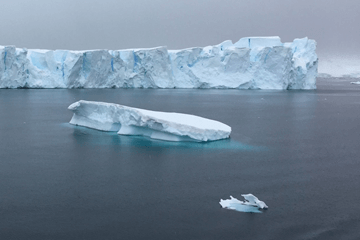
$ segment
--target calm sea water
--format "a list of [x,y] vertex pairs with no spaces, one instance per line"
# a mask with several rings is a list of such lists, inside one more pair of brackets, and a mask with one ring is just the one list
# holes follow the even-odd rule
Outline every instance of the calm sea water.
[[[0,239],[214,239],[360,239],[360,121],[360,86],[349,84],[350,80],[319,79],[317,91],[166,90],[125,89],[29,90],[0,90]],[[232,126],[231,139],[209,143],[175,143],[159,141],[138,137],[129,137],[68,125],[73,114],[66,108],[72,103],[81,99],[110,102],[146,109],[187,113],[218,120]],[[269,206],[268,210],[260,214],[236,212],[220,208],[219,200],[232,196],[240,198],[242,193],[253,193]]]

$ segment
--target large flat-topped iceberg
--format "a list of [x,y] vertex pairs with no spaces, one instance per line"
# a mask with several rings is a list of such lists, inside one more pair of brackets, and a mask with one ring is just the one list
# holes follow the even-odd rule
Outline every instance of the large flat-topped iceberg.
[[60,50],[34,50],[20,49],[13,46],[0,46],[0,88],[223,88],[246,89],[315,89],[317,72],[318,60],[316,53],[316,42],[307,38],[297,39],[289,43],[282,43],[279,37],[250,37],[241,39],[234,44],[229,40],[215,46],[189,48],[181,50],[169,50],[165,47],[146,49],[74,51]]
[[91,128],[104,131],[115,131],[119,134],[124,135],[138,135],[150,137],[156,139],[171,141],[212,141],[222,139],[229,138],[232,129],[227,125],[220,122],[192,115],[177,113],[160,112],[141,109],[110,103],[87,101],[81,100],[70,105],[68,109],[75,112],[70,122],[72,124]]

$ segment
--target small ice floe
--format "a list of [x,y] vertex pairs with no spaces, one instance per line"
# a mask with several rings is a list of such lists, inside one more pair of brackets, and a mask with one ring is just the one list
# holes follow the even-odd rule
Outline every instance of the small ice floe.
[[249,212],[260,213],[262,212],[258,209],[267,209],[268,207],[264,202],[259,200],[257,197],[252,194],[242,194],[242,195],[245,199],[245,201],[238,200],[238,199],[231,196],[230,195],[230,199],[225,199],[227,200],[220,199],[220,202],[219,202],[223,209],[224,208],[234,210],[242,212]]
[[355,81],[357,82],[351,82],[351,84],[355,84],[360,85],[360,81]]

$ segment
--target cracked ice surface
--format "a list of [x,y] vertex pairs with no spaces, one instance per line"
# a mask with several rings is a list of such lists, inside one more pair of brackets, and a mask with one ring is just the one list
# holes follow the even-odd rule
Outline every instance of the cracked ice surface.
[[14,46],[0,46],[0,88],[227,88],[250,89],[315,89],[317,72],[318,60],[315,50],[316,42],[307,38],[297,39],[289,43],[282,43],[279,37],[246,37],[233,44],[230,40],[217,45],[204,47],[198,47],[179,50],[169,50],[165,47],[145,49],[73,51],[63,50],[53,50],[21,49]]
[[228,138],[231,132],[231,127],[220,122],[188,114],[151,111],[110,103],[87,101],[81,100],[70,105],[68,109],[75,112],[70,122],[72,124],[91,128],[104,131],[115,131],[119,134],[124,135],[137,135],[146,136],[155,139],[170,141],[211,141]]

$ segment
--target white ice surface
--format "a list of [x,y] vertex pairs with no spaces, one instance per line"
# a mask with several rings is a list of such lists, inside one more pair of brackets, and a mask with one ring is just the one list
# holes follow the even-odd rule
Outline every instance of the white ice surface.
[[238,200],[238,199],[231,196],[230,195],[230,199],[225,199],[227,200],[220,199],[220,202],[219,202],[223,209],[224,208],[225,208],[242,212],[253,212],[260,213],[259,209],[266,209],[269,207],[262,201],[261,201],[255,196],[251,194],[242,194],[242,195],[245,199],[245,201]]
[[110,50],[91,50],[83,51],[24,49],[15,48],[15,46],[0,46],[0,88],[157,88],[227,88],[250,89],[316,89],[317,63],[316,42],[307,38],[297,39],[290,43],[282,43],[279,37],[245,37],[234,44],[229,40],[217,45],[204,47],[198,47],[179,50],[169,50],[165,47],[145,49]]
[[252,194],[242,194],[241,197],[242,195],[245,199],[246,200],[245,203],[246,204],[254,206],[256,206],[261,209],[267,209],[268,207],[264,202],[259,200],[257,197]]
[[87,101],[81,100],[70,105],[68,109],[75,112],[70,122],[72,124],[87,127],[104,131],[115,131],[122,135],[138,135],[150,137],[156,139],[171,141],[211,141],[228,138],[231,132],[231,128],[227,125],[220,122],[188,114],[161,112],[147,110],[110,103]]

